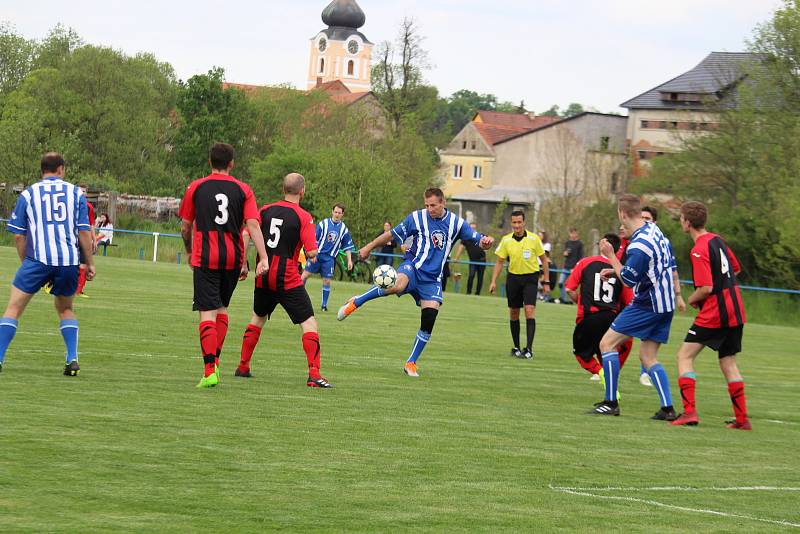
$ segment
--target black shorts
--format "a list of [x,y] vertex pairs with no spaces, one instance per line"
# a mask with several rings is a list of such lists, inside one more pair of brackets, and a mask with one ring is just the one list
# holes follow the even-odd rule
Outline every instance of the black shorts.
[[703,327],[693,324],[690,328],[684,341],[690,343],[696,343],[701,344],[717,352],[720,358],[737,354],[741,351],[741,345],[743,333],[743,324],[736,327],[714,328]]
[[291,289],[282,291],[274,291],[261,287],[256,287],[254,291],[254,299],[253,310],[256,315],[269,318],[278,304],[282,306],[287,313],[294,324],[300,324],[304,322],[314,315],[312,304],[304,285],[302,285]]
[[509,273],[507,277],[506,288],[508,307],[518,309],[523,307],[523,305],[531,305],[535,306],[537,301],[539,272],[519,275]]
[[229,306],[232,295],[237,285],[241,270],[216,270],[194,266],[193,271],[194,292],[193,311],[210,311]]
[[573,354],[580,357],[585,361],[589,361],[594,355],[600,355],[599,343],[609,328],[616,317],[615,313],[611,311],[602,311],[585,315],[580,323],[576,324],[573,334]]

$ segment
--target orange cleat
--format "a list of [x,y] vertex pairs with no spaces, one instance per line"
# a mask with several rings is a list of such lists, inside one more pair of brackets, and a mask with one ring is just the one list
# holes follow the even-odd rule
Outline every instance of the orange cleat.
[[357,310],[357,306],[356,306],[354,301],[356,297],[352,297],[348,301],[344,306],[340,307],[337,313],[337,320],[342,321]]
[[417,371],[416,363],[414,362],[407,362],[404,366],[404,373],[409,376],[412,377],[419,377],[419,375]]

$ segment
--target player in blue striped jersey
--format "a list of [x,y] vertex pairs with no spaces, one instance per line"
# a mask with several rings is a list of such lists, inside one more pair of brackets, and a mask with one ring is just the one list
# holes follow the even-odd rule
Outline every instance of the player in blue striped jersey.
[[302,275],[303,283],[313,274],[320,273],[323,280],[321,309],[326,312],[331,289],[331,280],[334,273],[335,259],[341,250],[346,252],[348,270],[353,270],[351,252],[355,247],[348,229],[343,220],[345,209],[344,205],[336,203],[333,208],[331,216],[319,222],[316,228],[316,236],[318,251],[316,258],[310,258]]
[[0,321],[0,371],[3,365],[7,349],[16,333],[18,321],[34,294],[46,284],[52,284],[51,294],[55,296],[55,307],[61,321],[60,328],[67,350],[64,375],[75,376],[79,373],[77,348],[78,340],[78,322],[72,308],[73,298],[78,286],[80,257],[79,250],[83,253],[88,281],[94,277],[95,269],[92,258],[92,235],[89,222],[86,198],[77,186],[64,181],[65,164],[62,155],[55,153],[46,153],[41,160],[42,179],[21,192],[7,229],[15,235],[15,244],[22,264],[14,278],[8,305]]
[[678,416],[673,408],[667,373],[656,358],[660,345],[667,342],[675,307],[675,291],[673,281],[673,271],[675,263],[670,242],[655,224],[647,222],[642,218],[640,198],[634,195],[623,195],[618,201],[618,216],[630,239],[626,252],[627,258],[624,266],[617,258],[610,243],[604,239],[600,243],[600,253],[611,262],[612,268],[601,271],[601,276],[606,278],[615,275],[635,291],[633,300],[614,321],[600,342],[606,385],[605,398],[589,413],[600,415],[619,415],[617,392],[620,365],[617,347],[632,337],[640,339],[640,359],[646,369],[659,396],[661,407],[652,419],[672,421]]
[[412,347],[411,354],[404,367],[404,372],[409,376],[418,377],[416,362],[430,338],[442,299],[442,278],[445,263],[457,239],[478,245],[485,250],[491,248],[494,242],[493,237],[485,236],[472,229],[466,221],[446,209],[443,192],[438,188],[429,188],[424,193],[425,209],[411,212],[402,223],[378,237],[359,251],[360,259],[367,259],[372,250],[393,240],[402,243],[411,237],[411,244],[406,251],[404,260],[398,268],[397,282],[393,287],[385,290],[376,286],[361,295],[352,298],[339,309],[337,319],[343,320],[370,300],[392,294],[399,296],[406,294],[412,295],[421,310],[421,324]]

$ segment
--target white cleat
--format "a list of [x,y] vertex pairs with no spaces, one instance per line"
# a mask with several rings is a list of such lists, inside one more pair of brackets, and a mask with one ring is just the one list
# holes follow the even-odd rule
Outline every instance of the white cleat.
[[601,379],[599,374],[592,374],[590,378],[590,381],[600,381]]
[[639,379],[640,384],[644,386],[652,387],[653,385],[650,376],[646,373],[641,373]]

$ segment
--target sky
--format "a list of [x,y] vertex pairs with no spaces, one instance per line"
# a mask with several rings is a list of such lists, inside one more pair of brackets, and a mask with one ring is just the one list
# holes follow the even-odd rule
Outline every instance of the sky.
[[[373,44],[394,39],[404,17],[412,17],[418,22],[432,66],[424,75],[445,96],[461,89],[494,94],[501,100],[525,103],[527,109],[539,113],[556,104],[564,108],[573,101],[603,112],[624,112],[619,104],[692,68],[711,51],[744,51],[756,25],[765,22],[782,3],[778,0],[680,0],[658,1],[626,0],[403,0],[358,0],[368,19],[361,30]],[[326,27],[319,17],[328,0],[230,0],[226,3],[208,0],[148,0],[128,1],[110,0],[32,1],[0,0],[0,21],[10,22],[21,35],[41,40],[57,22],[72,28],[88,43],[112,47],[126,53],[149,52],[173,66],[178,77],[184,80],[218,66],[225,69],[227,81],[263,85],[286,83],[305,89],[310,39]]]

